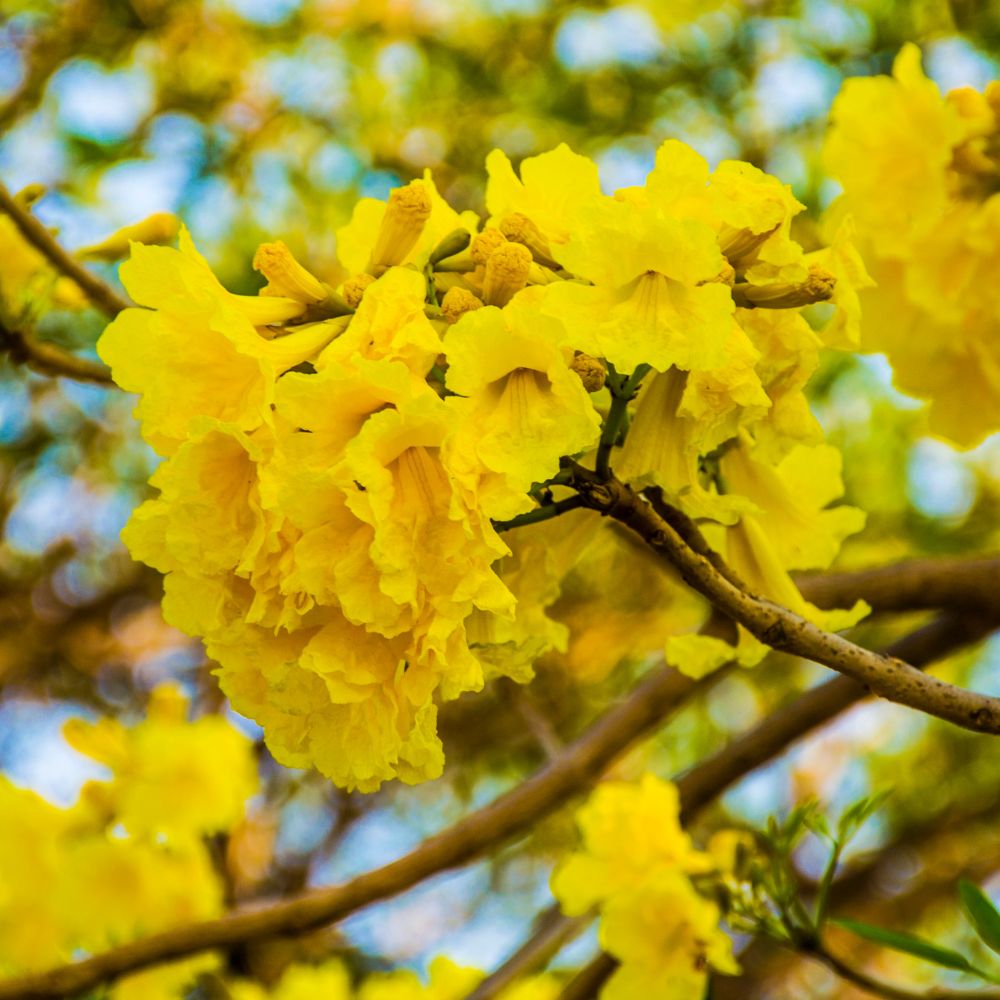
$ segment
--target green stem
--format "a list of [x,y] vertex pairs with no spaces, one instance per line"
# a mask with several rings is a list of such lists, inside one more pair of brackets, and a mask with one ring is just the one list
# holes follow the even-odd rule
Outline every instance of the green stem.
[[495,531],[501,532],[551,519],[561,514],[584,506],[583,500],[578,494],[547,505],[539,507],[506,521],[493,521]]
[[610,370],[607,384],[612,395],[612,402],[605,421],[598,447],[595,470],[599,477],[606,480],[611,474],[610,459],[612,450],[620,435],[627,413],[628,402],[633,398],[642,380],[651,369],[649,364],[640,364],[629,378],[625,378]]

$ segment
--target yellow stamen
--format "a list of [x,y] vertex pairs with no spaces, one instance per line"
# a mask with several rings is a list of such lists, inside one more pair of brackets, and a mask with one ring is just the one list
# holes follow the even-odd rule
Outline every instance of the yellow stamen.
[[297,261],[283,241],[260,244],[253,259],[253,267],[268,279],[268,285],[261,291],[260,295],[288,297],[308,304],[320,302],[327,298],[329,291],[326,286]]
[[487,259],[483,284],[483,299],[488,305],[505,306],[515,294],[526,286],[533,260],[530,251],[521,244],[506,242]]

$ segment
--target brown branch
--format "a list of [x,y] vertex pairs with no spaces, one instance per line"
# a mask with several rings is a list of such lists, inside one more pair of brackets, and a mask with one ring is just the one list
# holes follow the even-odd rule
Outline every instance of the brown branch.
[[281,934],[297,934],[338,920],[370,904],[393,897],[435,874],[465,864],[525,829],[573,795],[589,787],[618,756],[696,692],[707,689],[723,674],[719,672],[696,682],[666,667],[647,677],[623,702],[613,708],[554,760],[522,784],[428,840],[394,862],[338,886],[310,891],[289,899],[234,911],[220,918],[175,928],[52,970],[0,982],[0,1000],[34,1000],[70,996],[133,971],[211,949]]
[[114,387],[109,368],[100,362],[79,357],[52,344],[38,341],[24,331],[10,330],[0,323],[0,352],[7,354],[15,364],[21,364],[43,375],[67,377],[76,380]]
[[593,920],[593,913],[571,918],[564,917],[556,903],[541,913],[535,923],[527,940],[499,967],[465,998],[465,1000],[492,1000],[519,978],[543,968],[562,946],[583,930]]
[[58,272],[71,279],[85,293],[92,303],[112,318],[128,307],[129,303],[119,296],[115,290],[82,265],[60,246],[46,227],[28,211],[20,206],[4,185],[0,182],[0,211],[9,216],[23,237],[43,255]]
[[618,967],[618,961],[603,951],[575,975],[559,994],[558,1000],[590,1000],[597,995],[600,990]]
[[1000,555],[975,558],[927,558],[907,560],[885,566],[853,572],[796,575],[796,582],[805,597],[822,608],[844,607],[861,597],[876,611],[900,611],[950,608],[959,611],[976,609],[995,611],[1000,608]]
[[[870,692],[861,684],[847,677],[841,676],[810,689],[764,719],[754,728],[743,734],[717,753],[696,765],[677,780],[682,806],[681,811],[682,823],[689,823],[697,813],[737,781],[773,759],[811,731],[869,696]],[[890,645],[882,655],[895,658],[904,658],[915,667],[924,667],[964,646],[980,641],[997,627],[998,619],[972,615],[946,614]]]
[[686,583],[766,645],[822,664],[861,683],[873,693],[976,732],[1000,734],[1000,699],[963,689],[922,673],[903,661],[867,650],[839,635],[827,632],[778,604],[743,591],[718,571],[706,557],[697,553],[656,512],[649,502],[615,479],[602,481],[580,469],[574,483],[589,505],[634,530],[651,549],[676,568]]

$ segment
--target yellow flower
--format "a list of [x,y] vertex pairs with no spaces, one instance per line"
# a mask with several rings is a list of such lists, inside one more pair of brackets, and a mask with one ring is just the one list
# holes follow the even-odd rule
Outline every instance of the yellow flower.
[[355,357],[400,360],[416,374],[424,377],[443,348],[440,338],[425,314],[425,280],[419,272],[406,268],[393,267],[366,289],[357,311],[344,332],[323,351],[316,362],[317,371],[333,366],[338,368]]
[[845,506],[827,509],[829,503],[843,494],[840,452],[832,445],[796,446],[775,466],[756,457],[750,437],[743,431],[737,446],[727,449],[720,461],[720,472],[726,491],[746,497],[755,505],[754,519],[768,536],[777,558],[785,569],[826,569],[839,552],[844,537],[862,530],[866,517],[860,509]]
[[526,493],[533,483],[542,482],[559,472],[559,457],[580,453],[595,445],[600,433],[600,419],[578,377],[570,368],[573,352],[565,343],[567,334],[560,322],[537,313],[537,296],[525,293],[502,310],[490,306],[467,313],[448,333],[445,346],[448,362],[447,385],[457,396],[446,400],[455,418],[455,428],[445,444],[444,462],[468,490],[470,501],[492,518],[508,519],[534,505]]
[[198,417],[210,417],[233,424],[239,430],[249,431],[266,422],[276,379],[284,371],[313,356],[344,328],[345,320],[303,326],[291,334],[268,340],[255,328],[299,316],[305,305],[292,299],[233,295],[224,289],[195,249],[187,231],[182,229],[179,250],[133,244],[131,259],[121,266],[122,281],[136,302],[150,309],[126,309],[105,330],[97,345],[98,353],[111,368],[117,385],[142,395],[137,410],[145,437],[161,454],[170,455],[189,434],[191,422]]
[[144,502],[133,514],[121,536],[133,557],[165,573],[179,569],[209,575],[235,570],[240,563],[262,516],[257,487],[256,464],[264,458],[260,442],[216,421],[208,420],[196,423],[195,434],[155,471],[149,482],[161,492],[158,498]]
[[154,838],[157,834],[178,842],[229,829],[243,817],[247,800],[256,792],[257,776],[251,741],[220,716],[207,716],[188,722],[187,702],[177,689],[165,684],[152,694],[146,720],[125,731],[108,719],[92,726],[80,720],[70,720],[65,729],[66,738],[76,749],[111,767],[114,777],[108,792],[117,818],[132,835]]
[[921,71],[919,49],[910,42],[903,47],[894,62],[892,78],[882,76],[847,80],[831,109],[832,124],[824,149],[825,166],[844,186],[851,209],[863,233],[880,233],[881,255],[906,257],[911,253],[909,240],[937,223],[948,203],[947,169],[955,147],[968,130],[956,108],[944,102],[937,87]]
[[647,773],[638,784],[607,782],[600,784],[576,814],[583,841],[582,850],[569,856],[552,874],[552,890],[566,914],[573,915],[583,913],[596,903],[613,899],[619,894],[639,889],[660,872],[694,873],[707,871],[711,866],[709,858],[693,848],[690,838],[679,826],[679,801],[676,786]]
[[337,230],[337,256],[349,275],[356,275],[362,272],[381,273],[386,267],[403,264],[413,264],[420,268],[424,267],[431,252],[444,237],[460,227],[473,235],[478,227],[478,219],[473,212],[456,213],[439,194],[428,169],[424,177],[392,192],[388,203],[365,197],[356,204],[350,223]]
[[[690,405],[702,410],[709,401],[707,396],[699,393],[697,384],[692,384],[693,375],[672,368],[648,379],[641,390],[633,422],[615,468],[620,478],[638,487],[656,485],[663,489],[667,499],[678,506],[690,516],[732,523],[742,505],[703,486],[699,470],[699,455],[715,446],[709,439],[710,423],[688,413]],[[731,399],[721,404],[731,410],[737,409]],[[756,380],[751,366],[749,373],[751,387]],[[757,382],[756,393],[764,396]],[[724,393],[715,398],[725,400]],[[733,373],[741,377],[737,367]]]
[[652,873],[644,884],[610,899],[603,908],[600,934],[603,947],[621,963],[601,992],[602,1000],[641,1000],[653,996],[667,1000],[689,1000],[704,994],[710,969],[735,976],[740,970],[733,957],[731,940],[718,927],[720,916],[717,906],[696,893],[687,879],[677,870]]
[[0,275],[0,305],[13,323],[40,308],[39,300],[50,297],[54,304],[73,309],[81,309],[87,306],[87,299],[75,283],[66,278],[59,277],[43,255],[25,240],[12,220],[6,216],[0,216],[0,255],[4,262]]
[[499,149],[493,150],[485,159],[488,176],[486,203],[493,225],[500,225],[506,219],[515,214],[525,218],[536,228],[541,241],[537,247],[528,246],[543,255],[551,254],[553,248],[565,243],[577,227],[584,204],[601,193],[597,167],[590,159],[572,152],[566,144],[560,144],[555,149],[523,160],[519,169],[520,177],[515,173],[508,157]]
[[558,282],[546,286],[543,311],[561,318],[574,332],[574,347],[607,360],[624,372],[646,363],[663,372],[673,365],[686,370],[719,367],[725,363],[725,346],[731,331],[733,303],[729,287],[715,280],[725,265],[713,229],[703,222],[661,210],[655,205],[595,196],[587,204],[567,242],[553,251],[566,269],[592,283],[585,285],[574,281]]

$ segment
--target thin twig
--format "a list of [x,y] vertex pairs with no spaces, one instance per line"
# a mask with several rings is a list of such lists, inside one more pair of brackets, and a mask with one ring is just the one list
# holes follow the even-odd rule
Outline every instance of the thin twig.
[[505,521],[493,521],[496,532],[503,532],[520,527],[545,521],[570,511],[584,506],[582,499],[577,494],[552,503],[537,507],[531,510]]
[[594,915],[590,914],[569,918],[562,916],[559,906],[555,904],[542,912],[536,920],[528,939],[510,957],[465,998],[465,1000],[492,1000],[518,979],[543,968],[562,946],[588,926]]
[[92,303],[112,318],[130,305],[111,287],[82,265],[60,246],[46,227],[34,216],[19,205],[4,185],[0,182],[0,211],[9,216],[24,238],[44,256],[58,272],[71,279],[85,293]]
[[79,357],[52,344],[38,341],[23,331],[11,330],[0,324],[0,352],[7,354],[13,362],[24,365],[32,370],[45,375],[66,377],[79,381],[89,382],[107,386],[115,386],[109,368],[100,362]]

